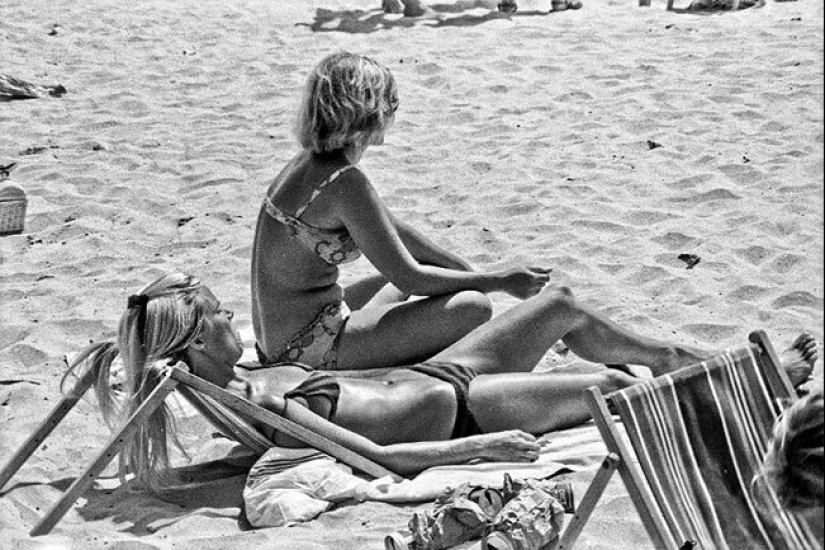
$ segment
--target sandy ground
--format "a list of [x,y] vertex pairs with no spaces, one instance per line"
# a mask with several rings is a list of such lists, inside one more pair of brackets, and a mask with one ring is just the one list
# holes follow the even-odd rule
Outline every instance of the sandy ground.
[[[486,270],[522,263],[555,267],[553,282],[571,286],[580,297],[644,334],[715,348],[741,344],[752,329],[764,328],[779,347],[804,329],[823,339],[823,6],[816,0],[785,1],[734,13],[691,14],[681,0],[670,13],[661,0],[643,9],[630,0],[586,0],[582,10],[550,13],[550,2],[521,0],[519,13],[507,19],[468,2],[435,4],[440,19],[412,21],[380,13],[378,1],[146,0],[142,2],[6,0],[0,6],[0,72],[42,84],[63,84],[69,92],[62,98],[0,103],[0,165],[16,162],[11,181],[28,192],[29,207],[24,234],[0,238],[0,459],[3,464],[58,399],[64,355],[112,335],[128,294],[167,270],[180,269],[200,275],[235,311],[249,334],[249,260],[255,219],[268,179],[297,151],[290,129],[302,83],[310,67],[331,50],[347,49],[371,55],[388,65],[399,80],[401,107],[385,146],[369,151],[361,165],[395,213]],[[0,548],[158,548],[379,549],[384,535],[405,525],[413,508],[374,503],[341,507],[310,524],[280,529],[248,530],[237,516],[242,475],[176,495],[169,503],[143,496],[112,495],[101,485],[89,492],[47,539],[28,539],[26,532],[106,440],[107,432],[90,400],[81,404],[0,495]],[[621,483],[614,483],[583,536],[580,548],[650,548]],[[372,272],[365,260],[346,271],[345,281]],[[210,442],[192,440],[195,458],[205,458]],[[697,254],[701,263],[688,270],[679,254]],[[570,476],[581,495],[591,473]],[[493,297],[498,311],[515,302],[499,294]],[[568,360],[548,356],[545,367]]]

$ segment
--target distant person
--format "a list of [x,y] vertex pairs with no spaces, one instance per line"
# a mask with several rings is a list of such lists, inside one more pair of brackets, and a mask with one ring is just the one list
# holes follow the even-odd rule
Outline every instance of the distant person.
[[[385,12],[394,14],[403,13],[405,17],[433,17],[437,14],[422,0],[382,0],[382,8]],[[518,8],[516,0],[500,0],[496,5],[494,1],[475,0],[474,7],[487,7],[491,5],[496,8],[501,12],[507,14],[512,14],[516,12]],[[579,0],[552,0],[552,7],[553,11],[562,11],[568,9],[578,9],[582,7],[582,2]]]
[[[297,133],[302,149],[272,180],[259,213],[252,255],[252,317],[261,363],[297,362],[319,369],[367,369],[415,362],[436,354],[488,320],[493,309],[487,293],[500,291],[522,299],[537,294],[549,280],[549,268],[519,267],[492,272],[476,272],[465,259],[431,241],[414,228],[396,218],[383,202],[358,163],[370,146],[380,145],[392,124],[400,102],[394,77],[386,67],[367,57],[345,52],[328,56],[314,68],[307,81],[298,119]],[[381,274],[342,288],[339,283],[339,267],[363,254]]]

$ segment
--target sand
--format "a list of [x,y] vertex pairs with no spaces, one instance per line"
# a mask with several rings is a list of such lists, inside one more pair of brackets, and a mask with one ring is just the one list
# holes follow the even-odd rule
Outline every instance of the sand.
[[[579,297],[645,334],[713,348],[742,344],[752,329],[765,329],[778,347],[805,329],[823,339],[823,10],[821,1],[768,2],[764,8],[706,14],[686,13],[684,0],[668,13],[661,0],[643,9],[630,0],[586,0],[582,10],[550,13],[550,0],[521,0],[518,14],[505,19],[467,2],[436,4],[440,19],[412,21],[380,13],[378,1],[146,0],[142,2],[7,0],[0,7],[0,71],[41,85],[64,84],[64,97],[0,103],[0,165],[17,162],[10,179],[29,193],[25,233],[0,240],[0,464],[6,460],[58,400],[64,356],[113,335],[128,294],[165,271],[180,269],[200,275],[235,312],[249,335],[249,258],[256,216],[268,179],[297,151],[290,127],[302,84],[310,67],[331,50],[348,49],[373,56],[390,66],[400,83],[401,109],[384,146],[369,151],[361,164],[389,206],[437,241],[461,252],[481,270],[523,263],[554,267],[553,283],[571,286]],[[145,496],[111,495],[103,482],[79,501],[49,538],[29,539],[27,531],[102,445],[108,435],[91,399],[82,402],[0,495],[0,548],[156,548],[379,549],[383,535],[404,526],[414,508],[372,503],[343,506],[304,526],[248,531],[239,517],[240,476],[178,494],[171,504]],[[651,548],[621,483],[616,482],[582,537],[581,548]],[[208,458],[210,442],[195,438],[190,444],[196,458]],[[345,271],[344,281],[372,272],[364,260]],[[581,495],[591,473],[570,476]],[[701,262],[689,270],[679,254],[696,254]],[[543,367],[563,365],[569,358],[548,356]],[[516,300],[495,294],[497,312]]]

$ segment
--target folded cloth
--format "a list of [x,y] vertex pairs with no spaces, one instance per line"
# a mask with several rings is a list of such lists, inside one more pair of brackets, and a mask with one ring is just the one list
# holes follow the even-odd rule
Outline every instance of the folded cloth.
[[313,519],[336,503],[351,500],[362,502],[368,500],[395,503],[411,503],[432,501],[450,487],[454,488],[463,483],[477,485],[500,486],[505,472],[520,479],[543,479],[565,471],[578,471],[597,468],[607,451],[594,425],[588,425],[545,435],[539,438],[541,449],[540,458],[534,463],[474,462],[464,464],[429,468],[412,479],[394,482],[388,477],[370,481],[353,474],[351,469],[328,456],[315,450],[272,448],[261,457],[249,473],[243,494],[247,518],[256,527],[288,525]]
[[370,482],[352,474],[351,468],[318,451],[303,449],[287,449],[275,447],[266,452],[251,469],[243,493],[246,516],[251,525],[258,527],[288,525],[313,519],[336,503],[352,499],[364,501],[370,487]]

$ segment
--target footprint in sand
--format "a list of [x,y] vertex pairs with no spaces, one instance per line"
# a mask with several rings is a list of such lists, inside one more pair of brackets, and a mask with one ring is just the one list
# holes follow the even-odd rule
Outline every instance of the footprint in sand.
[[685,196],[669,198],[668,201],[679,203],[692,203],[697,204],[719,200],[735,200],[741,197],[724,188],[717,188],[703,193],[697,193]]
[[697,324],[687,324],[682,327],[687,333],[701,340],[709,342],[715,342],[729,340],[741,334],[741,327],[737,326],[722,325],[707,323],[699,323]]
[[774,259],[771,266],[775,272],[782,273],[787,273],[797,269],[800,264],[804,262],[806,258],[797,254],[787,253],[788,254],[783,254]]
[[29,369],[35,366],[44,364],[48,360],[49,355],[40,349],[25,343],[17,343],[0,351],[0,363],[2,363],[11,371],[17,368],[23,367]]
[[719,170],[732,181],[743,186],[752,186],[765,180],[766,176],[762,171],[752,166],[736,164],[728,164],[719,167]]
[[759,265],[772,254],[771,250],[758,245],[754,245],[746,248],[733,250],[737,255],[744,258],[750,263],[754,265]]
[[804,307],[816,309],[821,311],[825,302],[822,298],[815,296],[809,292],[805,291],[795,291],[781,296],[775,300],[771,304],[774,309],[781,309],[789,307]]
[[699,244],[699,240],[693,237],[677,232],[667,232],[666,234],[652,238],[653,241],[670,250],[682,249],[696,246]]
[[728,294],[733,299],[739,301],[755,301],[760,299],[768,293],[770,289],[754,285],[743,285]]

